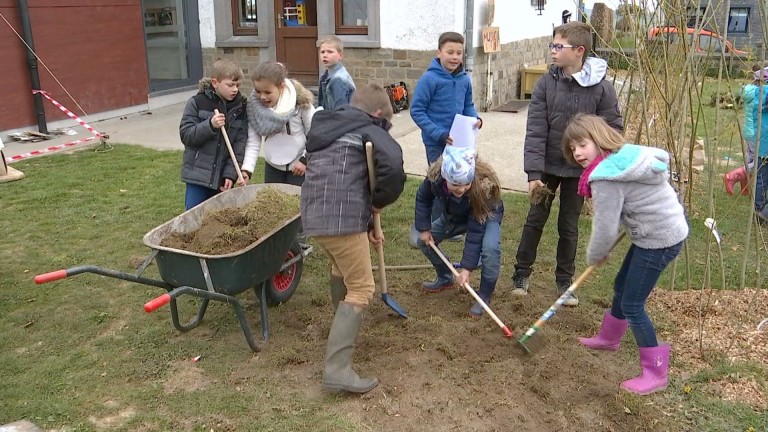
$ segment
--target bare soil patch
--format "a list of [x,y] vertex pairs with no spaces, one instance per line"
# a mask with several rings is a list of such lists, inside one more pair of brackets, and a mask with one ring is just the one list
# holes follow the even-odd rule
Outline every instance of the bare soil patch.
[[193,231],[182,233],[178,232],[172,233],[161,241],[161,246],[208,255],[220,255],[232,253],[241,250],[257,241],[280,224],[297,215],[299,211],[299,197],[295,195],[289,195],[272,188],[265,188],[256,197],[253,202],[243,207],[237,208],[228,208],[213,212],[205,216],[199,228]]
[[[555,299],[551,290],[533,288],[527,297],[515,298],[508,295],[512,284],[500,280],[491,308],[515,332],[514,339],[507,339],[489,317],[476,320],[467,317],[472,300],[464,290],[457,288],[436,294],[423,293],[414,277],[402,272],[392,272],[388,277],[392,296],[411,314],[408,320],[400,319],[376,295],[364,319],[364,326],[357,341],[354,364],[361,376],[376,376],[381,384],[367,395],[342,397],[336,406],[338,414],[355,422],[361,430],[506,431],[585,431],[676,430],[655,406],[657,396],[646,397],[639,404],[636,397],[620,391],[619,383],[640,373],[631,344],[619,353],[591,352],[578,344],[575,337],[594,333],[599,325],[599,312],[563,308],[530,340],[531,354],[526,354],[515,341]],[[296,389],[318,398],[328,397],[319,392],[325,342],[333,317],[330,305],[295,313],[273,314],[281,329],[257,361],[277,375],[282,387]],[[249,382],[248,376],[254,373],[253,364],[233,373],[232,380],[237,383]]]

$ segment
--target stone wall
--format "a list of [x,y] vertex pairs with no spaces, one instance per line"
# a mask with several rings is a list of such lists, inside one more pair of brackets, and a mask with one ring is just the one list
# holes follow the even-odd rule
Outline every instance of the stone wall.
[[[541,37],[503,44],[501,52],[490,54],[493,79],[493,94],[488,107],[488,58],[481,48],[475,49],[474,67],[471,73],[474,99],[478,111],[486,111],[512,100],[520,98],[520,69],[525,65],[531,66],[547,62],[548,56],[547,44],[551,41],[550,37]],[[412,92],[417,82],[435,56],[435,50],[426,51],[387,49],[347,48],[344,53],[344,64],[358,86],[370,83],[376,83],[383,86],[403,80]],[[253,69],[261,60],[261,52],[259,48],[216,48],[203,50],[204,76],[209,76],[212,63],[219,58],[229,58],[242,67],[246,77],[241,88],[242,94],[249,94],[252,89],[252,85],[248,77]]]
[[252,47],[246,47],[244,48],[205,48],[202,50],[203,70],[203,76],[206,77],[210,76],[213,62],[220,58],[226,58],[231,60],[242,68],[245,78],[241,86],[241,93],[248,96],[253,88],[250,76],[256,65],[261,62],[261,52],[260,48]]
[[[502,46],[501,52],[491,54],[491,68],[493,75],[493,92],[490,108],[487,102],[488,87],[487,83],[488,57],[482,52],[482,48],[475,49],[472,76],[474,101],[479,111],[486,111],[519,97],[520,68],[525,64],[531,66],[546,62],[548,55],[547,45],[550,41],[549,36],[509,43]],[[435,56],[435,51],[425,51],[386,49],[362,49],[346,48],[345,52],[344,63],[357,85],[372,83],[384,85],[402,81],[412,90],[419,79]]]

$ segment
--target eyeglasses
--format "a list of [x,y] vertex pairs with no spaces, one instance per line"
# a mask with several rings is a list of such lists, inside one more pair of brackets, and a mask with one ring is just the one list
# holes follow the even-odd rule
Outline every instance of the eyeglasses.
[[554,50],[558,52],[562,51],[563,48],[577,48],[576,46],[565,44],[558,44],[550,43],[548,46],[550,50]]

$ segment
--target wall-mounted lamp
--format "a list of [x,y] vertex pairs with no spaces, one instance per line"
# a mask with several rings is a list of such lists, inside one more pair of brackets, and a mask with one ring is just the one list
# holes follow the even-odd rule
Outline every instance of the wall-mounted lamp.
[[538,15],[542,15],[542,13],[546,4],[546,0],[531,0],[531,6],[533,7],[537,10],[538,14]]

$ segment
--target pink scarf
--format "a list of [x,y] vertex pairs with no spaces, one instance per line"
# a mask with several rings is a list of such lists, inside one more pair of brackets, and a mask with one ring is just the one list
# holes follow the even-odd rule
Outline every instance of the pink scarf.
[[589,182],[589,176],[601,161],[605,158],[605,154],[600,153],[584,170],[580,177],[578,185],[578,194],[586,198],[591,198],[591,190]]

